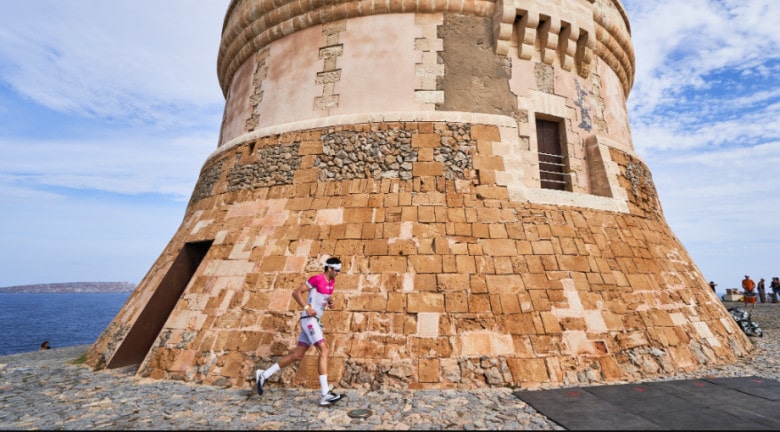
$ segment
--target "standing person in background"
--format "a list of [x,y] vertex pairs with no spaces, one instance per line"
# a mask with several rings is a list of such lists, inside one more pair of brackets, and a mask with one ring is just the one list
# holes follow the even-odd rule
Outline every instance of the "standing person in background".
[[756,300],[755,287],[755,282],[746,274],[742,282],[742,286],[744,295],[744,301],[746,304],[749,303],[755,304],[757,299]]
[[329,347],[325,339],[321,322],[326,307],[333,308],[332,296],[335,286],[335,280],[341,269],[341,260],[333,257],[325,260],[324,273],[313,276],[303,283],[291,294],[295,301],[303,308],[300,319],[301,331],[296,347],[267,370],[258,369],[255,374],[256,380],[256,389],[259,395],[263,394],[263,386],[266,380],[281,369],[293,363],[301,360],[310,346],[314,345],[319,352],[318,363],[319,379],[321,386],[321,393],[320,406],[329,406],[342,399],[343,395],[336,394],[331,391],[327,382]]
[[777,303],[780,295],[780,278],[776,277],[773,277],[771,283],[770,282],[770,287],[772,291],[772,303]]
[[757,286],[758,294],[760,303],[764,303],[766,302],[766,298],[765,279],[761,278],[758,283]]
[[750,279],[749,275],[745,275],[743,280],[742,281],[742,288],[744,292],[744,294],[752,294],[755,288],[755,282],[751,279]]

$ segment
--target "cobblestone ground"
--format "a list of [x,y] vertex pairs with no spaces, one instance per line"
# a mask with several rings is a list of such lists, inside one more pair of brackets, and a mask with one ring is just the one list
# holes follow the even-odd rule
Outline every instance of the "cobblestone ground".
[[[153,429],[183,429],[356,430],[502,430],[563,430],[559,426],[514,396],[511,389],[496,389],[465,391],[453,390],[381,391],[345,390],[347,398],[334,407],[319,408],[317,391],[272,387],[260,398],[251,389],[227,389],[167,381],[155,381],[133,377],[134,367],[96,373],[86,366],[73,363],[87,350],[88,346],[76,346],[0,357],[0,430],[65,429],[71,430],[120,429],[146,430]],[[780,380],[780,302],[746,307],[764,331],[764,337],[751,338],[758,349],[754,355],[735,364],[658,379],[664,380],[712,377],[757,376]],[[350,419],[347,412],[360,408],[372,410],[367,419]],[[726,303],[727,307],[744,305],[737,303]]]

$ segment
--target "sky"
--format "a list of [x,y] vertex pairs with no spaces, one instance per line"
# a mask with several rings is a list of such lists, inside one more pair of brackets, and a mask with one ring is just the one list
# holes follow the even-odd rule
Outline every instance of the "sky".
[[[0,21],[0,232],[6,248],[0,260],[0,287],[44,283],[113,281],[139,283],[178,229],[202,165],[217,146],[224,100],[217,80],[216,63],[222,24],[229,0],[30,0],[4,3]],[[707,280],[716,281],[719,293],[738,286],[746,273],[756,280],[780,275],[780,28],[780,0],[622,0],[630,18],[636,61],[635,81],[628,102],[634,149],[650,168],[667,221]]]

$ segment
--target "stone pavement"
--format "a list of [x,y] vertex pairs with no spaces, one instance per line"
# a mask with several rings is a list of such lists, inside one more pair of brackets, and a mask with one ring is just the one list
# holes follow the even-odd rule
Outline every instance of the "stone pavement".
[[[343,390],[347,398],[334,407],[318,407],[319,391],[311,389],[285,389],[272,383],[261,398],[250,388],[230,389],[168,381],[157,381],[134,377],[135,367],[96,372],[74,361],[87,351],[88,345],[0,356],[0,430],[58,429],[77,430],[114,429],[178,429],[365,430],[436,430],[447,429],[470,430],[500,429],[565,430],[513,395],[509,388],[474,390]],[[708,377],[760,376],[780,380],[780,304],[758,304],[751,312],[764,330],[764,338],[752,338],[758,349],[756,354],[735,364],[654,380],[659,381]],[[371,409],[372,415],[365,419],[353,419],[347,415],[350,410]]]

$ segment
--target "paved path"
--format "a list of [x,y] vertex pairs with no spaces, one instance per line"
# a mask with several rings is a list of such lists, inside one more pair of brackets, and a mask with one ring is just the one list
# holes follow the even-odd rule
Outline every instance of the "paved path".
[[[448,390],[384,391],[346,390],[347,398],[334,407],[318,407],[318,391],[309,389],[301,390],[270,386],[261,398],[251,389],[228,389],[168,381],[156,381],[133,376],[134,367],[94,373],[89,367],[72,362],[87,350],[88,345],[0,356],[0,429],[65,429],[69,430],[122,429],[178,429],[363,430],[434,430],[449,429],[468,430],[503,429],[560,430],[564,429],[513,395],[510,388],[467,391]],[[759,349],[755,355],[736,364],[690,374],[682,374],[661,380],[709,377],[759,376],[780,380],[780,303],[756,306],[753,317],[764,329],[765,337],[753,339]],[[346,413],[359,408],[372,410],[372,415],[365,419],[351,419]]]

